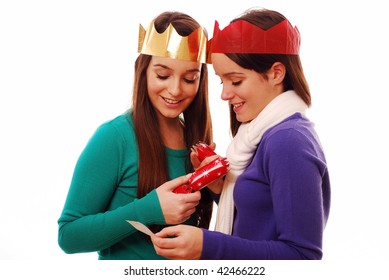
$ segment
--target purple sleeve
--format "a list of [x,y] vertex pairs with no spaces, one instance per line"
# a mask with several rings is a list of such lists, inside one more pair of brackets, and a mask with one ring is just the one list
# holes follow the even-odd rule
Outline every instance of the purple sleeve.
[[302,259],[298,252],[298,251],[283,242],[275,241],[267,241],[263,240],[259,241],[250,240],[213,231],[203,229],[203,249],[201,257],[202,260],[248,260],[287,259],[291,260],[294,259]]
[[[294,130],[285,130],[272,136],[270,141],[263,143],[261,155],[261,170],[264,170],[269,181],[273,212],[261,226],[267,227],[270,222],[275,223],[276,232],[271,239],[260,239],[252,240],[211,231],[204,230],[203,249],[201,259],[276,259],[280,260],[287,259],[322,259],[322,240],[324,227],[326,223],[328,212],[323,201],[329,191],[329,185],[326,186],[327,169],[320,145],[315,139]],[[255,219],[255,213],[247,219]]]

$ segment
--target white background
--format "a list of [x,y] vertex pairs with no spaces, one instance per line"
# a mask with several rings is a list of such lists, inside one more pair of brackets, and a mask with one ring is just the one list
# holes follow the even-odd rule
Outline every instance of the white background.
[[[388,172],[387,100],[388,92],[388,23],[383,1],[298,1],[251,1],[247,0],[231,1],[168,1],[150,0],[136,1],[112,0],[24,1],[0,1],[0,260],[22,261],[39,260],[57,265],[63,261],[96,260],[96,253],[69,255],[64,254],[57,245],[57,224],[67,192],[75,163],[90,136],[101,123],[122,113],[130,105],[134,62],[137,55],[137,39],[139,22],[145,26],[159,13],[166,10],[176,10],[188,13],[205,26],[211,37],[215,19],[224,27],[229,21],[249,7],[263,7],[279,11],[298,27],[302,36],[301,59],[312,92],[313,104],[308,114],[315,123],[327,156],[332,185],[332,203],[330,217],[325,231],[323,262],[327,262],[339,273],[347,262],[380,270],[388,259]],[[217,152],[224,156],[229,140],[227,105],[220,98],[221,84],[209,65],[211,106]]]

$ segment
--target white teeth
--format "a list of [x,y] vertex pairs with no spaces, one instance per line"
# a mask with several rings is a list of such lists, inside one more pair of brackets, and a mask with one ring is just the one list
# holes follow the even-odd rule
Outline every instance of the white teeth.
[[234,108],[238,108],[242,106],[243,105],[243,101],[242,103],[233,104]]
[[180,102],[179,100],[177,101],[178,100],[173,100],[165,98],[163,98],[167,103],[172,104],[176,104]]

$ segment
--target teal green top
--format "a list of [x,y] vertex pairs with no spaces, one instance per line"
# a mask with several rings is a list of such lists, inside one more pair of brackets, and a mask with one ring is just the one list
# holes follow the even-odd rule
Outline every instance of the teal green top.
[[[138,148],[131,116],[128,112],[103,124],[96,130],[78,159],[64,207],[63,211],[58,221],[59,226],[58,241],[61,248],[67,253],[76,253],[97,251],[100,259],[164,259],[156,254],[149,237],[133,228],[126,220],[134,220],[148,225],[155,224],[166,225],[156,191],[154,190],[141,199],[137,199],[138,163]],[[188,154],[187,149],[179,150],[166,149],[166,153],[171,179],[186,174],[185,166]]]

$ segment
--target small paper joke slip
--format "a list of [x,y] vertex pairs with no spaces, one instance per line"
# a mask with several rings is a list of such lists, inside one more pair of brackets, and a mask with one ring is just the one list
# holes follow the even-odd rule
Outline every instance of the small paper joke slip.
[[154,234],[148,227],[143,224],[139,222],[135,221],[125,220],[129,223],[135,228],[143,233],[144,233],[150,236],[153,236]]

